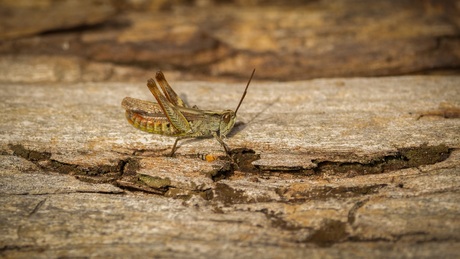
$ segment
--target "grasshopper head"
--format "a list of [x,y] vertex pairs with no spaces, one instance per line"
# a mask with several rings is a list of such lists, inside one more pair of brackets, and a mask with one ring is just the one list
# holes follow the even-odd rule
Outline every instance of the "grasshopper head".
[[236,114],[235,112],[231,110],[227,110],[222,113],[219,128],[220,134],[225,136],[226,135],[231,131],[234,126],[236,119]]

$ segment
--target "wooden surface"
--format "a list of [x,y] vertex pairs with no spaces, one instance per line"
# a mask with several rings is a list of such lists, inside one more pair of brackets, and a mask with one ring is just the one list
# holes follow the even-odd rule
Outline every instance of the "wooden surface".
[[[0,19],[0,81],[32,82],[41,81],[73,82],[88,81],[129,81],[145,79],[152,70],[175,70],[174,77],[205,80],[244,78],[254,68],[258,68],[258,78],[283,81],[330,77],[375,76],[423,73],[458,73],[460,65],[460,42],[459,38],[460,18],[460,0],[387,0],[370,4],[366,1],[347,0],[305,1],[258,0],[252,1],[226,0],[189,1],[185,0],[165,1],[151,0],[131,1],[127,0],[111,1],[86,0],[82,1],[62,0],[57,3],[51,0],[29,1],[3,0],[0,4],[0,13],[9,19]],[[36,70],[35,77],[30,76],[29,70]]]
[[[72,256],[111,257],[253,257],[257,258],[304,257],[353,257],[408,258],[435,257],[454,258],[459,256],[460,218],[460,76],[413,76],[380,78],[330,79],[280,83],[254,81],[239,112],[239,122],[226,141],[234,151],[232,162],[224,156],[219,144],[214,139],[181,141],[175,158],[166,157],[175,139],[145,133],[135,129],[126,122],[120,103],[125,96],[154,100],[144,84],[125,83],[38,83],[28,84],[4,83],[0,85],[0,146],[1,150],[0,191],[0,254],[6,257],[67,257]],[[234,109],[244,88],[244,83],[179,82],[169,80],[175,90],[191,103],[207,109]],[[205,153],[218,158],[208,163],[197,157]]]
[[[371,3],[353,0],[305,1],[257,0],[253,1],[164,1],[150,0],[134,1],[62,0],[19,1],[3,0],[0,6],[0,33],[0,215],[0,256],[8,258],[102,257],[228,258],[458,258],[460,254],[460,121],[460,80],[459,1],[406,1],[394,0]],[[225,156],[219,144],[213,139],[181,141],[175,158],[166,157],[175,139],[142,133],[126,122],[120,103],[125,96],[154,100],[145,86],[145,81],[161,68],[175,90],[191,103],[207,109],[235,109],[252,68],[258,69],[238,116],[238,123],[226,140],[232,151],[231,158]],[[415,74],[437,74],[442,76],[399,76]],[[331,77],[348,77],[305,81],[291,81]],[[398,77],[358,78],[364,76],[390,76]]]

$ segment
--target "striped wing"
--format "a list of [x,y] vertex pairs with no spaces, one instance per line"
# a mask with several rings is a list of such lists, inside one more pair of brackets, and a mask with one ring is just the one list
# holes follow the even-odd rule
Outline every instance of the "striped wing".
[[125,97],[122,102],[122,106],[125,110],[139,113],[148,114],[152,114],[152,116],[156,116],[154,115],[157,114],[164,117],[163,112],[163,111],[160,106],[156,103],[155,103],[148,101],[141,100],[129,97]]

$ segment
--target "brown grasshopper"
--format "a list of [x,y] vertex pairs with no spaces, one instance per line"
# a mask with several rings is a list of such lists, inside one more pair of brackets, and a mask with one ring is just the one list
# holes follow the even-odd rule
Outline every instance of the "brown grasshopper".
[[182,139],[190,138],[213,137],[221,144],[227,154],[229,154],[229,147],[224,143],[223,139],[232,129],[236,120],[236,114],[247,92],[247,90],[255,72],[255,68],[246,86],[245,90],[235,111],[229,110],[202,110],[195,106],[191,107],[182,100],[169,85],[161,71],[157,72],[155,77],[162,90],[162,93],[153,79],[149,79],[147,85],[150,91],[156,99],[158,103],[151,102],[128,97],[124,98],[121,105],[126,111],[126,117],[129,123],[136,128],[149,133],[177,137],[171,151],[170,156],[174,155],[178,141]]

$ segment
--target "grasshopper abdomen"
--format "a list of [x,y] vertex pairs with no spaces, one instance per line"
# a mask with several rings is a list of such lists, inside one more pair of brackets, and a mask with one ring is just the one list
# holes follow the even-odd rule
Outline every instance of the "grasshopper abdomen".
[[160,118],[154,119],[156,118],[147,118],[141,114],[131,111],[126,111],[125,115],[129,123],[133,126],[138,129],[149,133],[165,135],[170,136],[175,136],[177,133],[176,129],[172,126],[170,122],[164,119]]

